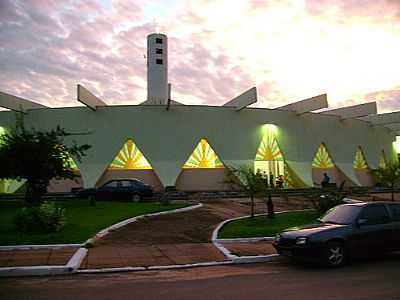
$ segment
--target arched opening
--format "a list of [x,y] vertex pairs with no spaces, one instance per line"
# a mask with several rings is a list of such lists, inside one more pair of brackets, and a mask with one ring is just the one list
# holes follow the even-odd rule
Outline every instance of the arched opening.
[[373,186],[375,183],[369,166],[365,158],[365,156],[361,146],[358,146],[353,163],[353,167],[357,178],[359,182],[360,182],[362,186]]
[[325,144],[321,143],[315,155],[314,159],[312,163],[312,176],[313,182],[315,186],[321,187],[323,181],[325,176],[323,175],[326,174],[329,178],[329,184],[336,184],[336,186],[347,185],[353,185],[350,181],[336,166]]
[[106,182],[113,179],[130,178],[136,178],[147,184],[151,185],[155,191],[159,191],[163,190],[162,184],[152,167],[144,155],[134,142],[130,137],[124,144],[121,149],[100,178],[96,184],[96,186],[100,186]]
[[178,190],[189,191],[215,191],[228,190],[229,186],[225,182],[225,169],[223,164],[216,153],[205,138],[202,138],[197,145],[183,166],[181,172],[176,181],[176,187]]

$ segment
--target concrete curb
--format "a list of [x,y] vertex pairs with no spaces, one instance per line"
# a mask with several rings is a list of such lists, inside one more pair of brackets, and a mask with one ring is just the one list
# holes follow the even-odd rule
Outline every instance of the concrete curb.
[[85,248],[81,248],[79,249],[78,249],[72,257],[71,257],[66,266],[69,268],[71,268],[74,272],[79,269],[80,266],[82,262],[86,256],[88,251],[89,250]]
[[183,269],[199,267],[219,266],[224,265],[230,265],[235,263],[230,260],[229,261],[213,262],[204,262],[191,264],[171,265],[160,266],[138,267],[132,267],[112,268],[94,269],[90,269],[78,270],[77,273],[82,274],[94,274],[105,273],[126,272],[149,271],[157,271],[168,270]]
[[256,237],[252,238],[242,238],[224,239],[216,239],[217,242],[222,243],[246,243],[250,242],[267,241],[273,241],[274,239],[274,237]]
[[81,244],[51,244],[47,245],[26,245],[6,246],[0,246],[0,251],[4,251],[21,250],[33,250],[52,249],[56,249],[72,247],[80,247],[83,245]]
[[[224,247],[222,243],[226,242],[227,243],[240,242],[244,243],[247,242],[255,242],[264,240],[266,241],[275,239],[272,237],[264,237],[246,238],[224,239],[218,239],[218,235],[223,226],[230,222],[235,220],[244,219],[250,217],[250,215],[243,216],[229,219],[227,219],[217,225],[212,234],[211,240],[213,244],[227,259],[231,260],[235,263],[241,263],[264,262],[276,260],[279,256],[279,254],[264,255],[252,256],[238,256],[231,253],[228,249]],[[310,209],[304,209],[302,210],[295,210],[275,212],[275,214],[280,214],[290,212],[302,211],[306,211]],[[263,213],[261,214],[257,214],[254,216],[264,216],[268,213]]]
[[35,266],[15,267],[10,267],[0,268],[0,277],[7,277],[30,276],[40,276],[51,275],[70,274],[76,272],[85,257],[88,250],[84,248],[79,248],[75,253],[70,259],[66,265],[60,265],[62,266],[54,265]]

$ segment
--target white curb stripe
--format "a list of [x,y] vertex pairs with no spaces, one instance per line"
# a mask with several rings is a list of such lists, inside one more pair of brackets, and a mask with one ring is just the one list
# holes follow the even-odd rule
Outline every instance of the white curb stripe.
[[[241,257],[246,264],[246,260],[245,258],[249,259],[251,258],[254,262],[258,262],[256,258],[260,258],[262,262],[264,257],[266,259],[272,255],[266,255],[268,256],[262,255],[254,256],[240,257],[231,253],[228,249],[223,246],[222,242],[253,242],[263,240],[273,240],[275,237],[263,237],[249,238],[227,239],[218,239],[218,235],[223,226],[232,221],[242,219],[248,218],[251,216],[249,215],[233,218],[225,220],[219,224],[214,230],[212,234],[211,240],[214,246],[228,259],[235,261],[239,264]],[[302,210],[296,210],[275,212],[275,214],[280,214],[289,212],[293,212],[306,211],[311,209],[304,209]],[[263,213],[261,214],[255,214],[255,216],[264,216],[269,213]],[[279,254],[272,254],[273,258],[277,255]],[[266,260],[264,261],[270,261]]]
[[0,246],[0,251],[4,251],[21,250],[32,250],[51,249],[58,249],[72,247],[80,247],[83,245],[81,244],[50,244],[46,245],[25,245],[5,246]]
[[227,261],[215,262],[205,262],[190,264],[167,265],[160,266],[138,267],[133,267],[113,268],[91,269],[78,270],[77,273],[89,274],[94,273],[94,274],[99,273],[125,272],[146,271],[168,270],[181,269],[200,267],[217,266],[234,264],[235,262],[231,260]]
[[82,262],[86,256],[88,249],[84,248],[79,248],[67,263],[66,267],[70,268],[74,272],[79,268]]

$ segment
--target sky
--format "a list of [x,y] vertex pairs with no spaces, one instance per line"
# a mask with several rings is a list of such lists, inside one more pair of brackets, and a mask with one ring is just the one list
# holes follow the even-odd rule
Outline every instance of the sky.
[[146,100],[146,36],[154,31],[168,34],[169,52],[169,81],[172,85],[172,99],[185,104],[221,105],[255,85],[258,91],[258,102],[255,106],[273,108],[325,93],[332,108],[377,101],[379,113],[400,110],[400,0],[214,0],[44,0],[0,0],[0,90],[52,107],[81,105],[76,101],[76,84],[81,84],[110,105],[127,104],[138,104]]

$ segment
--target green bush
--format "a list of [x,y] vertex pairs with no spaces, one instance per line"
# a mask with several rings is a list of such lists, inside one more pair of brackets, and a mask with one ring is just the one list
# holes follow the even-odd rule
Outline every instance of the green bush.
[[14,223],[18,231],[25,232],[56,232],[60,230],[65,224],[65,209],[58,207],[53,203],[45,202],[38,207],[22,208],[16,215],[14,219]]
[[331,193],[326,193],[320,196],[318,200],[314,202],[314,206],[317,211],[321,214],[325,213],[327,211],[331,208],[333,207],[344,203],[343,200],[345,196],[342,193],[338,192],[329,192]]

